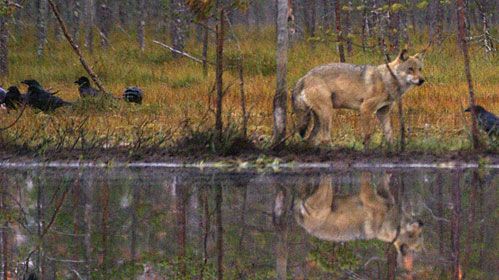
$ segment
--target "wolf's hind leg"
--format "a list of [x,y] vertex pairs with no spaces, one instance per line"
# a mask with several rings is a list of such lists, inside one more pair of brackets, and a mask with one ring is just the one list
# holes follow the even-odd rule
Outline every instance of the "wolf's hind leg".
[[297,119],[296,129],[302,138],[304,138],[311,121],[311,117],[312,113],[311,110],[305,110],[297,109],[299,110],[295,110],[296,119]]
[[320,213],[325,214],[331,211],[332,202],[333,198],[332,177],[330,176],[326,176],[321,178],[320,184],[313,194],[305,200],[305,205],[307,209],[312,214],[318,214]]
[[332,114],[333,106],[332,101],[330,97],[330,93],[325,89],[319,88],[317,91],[317,95],[319,98],[315,101],[317,101],[314,105],[315,111],[319,126],[318,127],[318,132],[317,136],[315,140],[315,144],[323,144],[330,145],[331,143]]

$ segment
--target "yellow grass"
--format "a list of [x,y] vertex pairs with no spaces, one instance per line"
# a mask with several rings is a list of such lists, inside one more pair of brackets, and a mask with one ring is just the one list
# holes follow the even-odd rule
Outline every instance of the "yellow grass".
[[[40,149],[50,149],[55,147],[62,134],[68,139],[63,140],[62,147],[72,146],[81,131],[88,137],[103,138],[102,143],[127,145],[138,140],[138,128],[144,126],[143,132],[147,135],[176,133],[169,143],[188,132],[180,127],[190,126],[205,128],[213,126],[215,116],[208,110],[209,100],[208,94],[214,83],[214,68],[210,69],[208,77],[203,77],[200,65],[186,58],[174,59],[168,51],[152,43],[153,35],[148,38],[146,51],[141,53],[133,40],[121,33],[115,33],[112,37],[112,46],[107,50],[101,49],[97,42],[94,54],[84,53],[87,58],[103,81],[106,89],[119,97],[126,86],[137,85],[145,91],[144,105],[140,106],[117,101],[109,110],[81,109],[93,104],[80,104],[77,109],[71,108],[60,109],[51,114],[37,113],[29,108],[16,126],[4,133],[4,139]],[[466,148],[470,146],[467,127],[470,118],[462,113],[462,109],[467,106],[467,86],[463,72],[462,56],[452,36],[443,45],[434,47],[427,57],[424,72],[428,81],[423,87],[414,89],[405,96],[404,103],[409,134],[409,146],[416,150],[433,149],[453,150]],[[79,100],[77,88],[72,81],[85,73],[65,40],[58,43],[51,37],[46,56],[37,60],[33,33],[27,32],[10,44],[10,76],[2,81],[3,86],[18,84],[21,79],[32,78],[37,79],[47,88],[59,91],[59,96],[69,101]],[[275,86],[274,64],[275,50],[273,27],[259,32],[249,32],[241,29],[238,33],[245,60],[247,102],[250,113],[249,131],[252,138],[269,139],[272,131],[272,103]],[[478,46],[474,44],[471,48],[472,70],[478,102],[493,112],[499,113],[499,91],[498,58],[486,56]],[[324,42],[316,43],[315,48],[305,41],[294,42],[289,52],[288,85],[290,89],[298,79],[314,66],[339,61],[333,40],[325,38]],[[342,147],[359,148],[361,136],[358,124],[358,113],[346,110],[337,110],[333,122],[333,139],[335,146]],[[224,76],[226,85],[231,85],[224,101],[225,124],[240,124],[241,118],[239,87],[236,72],[227,71]],[[363,64],[383,64],[383,56],[378,52],[363,52],[357,47],[352,56],[347,57],[348,62]],[[192,39],[185,50],[197,56],[201,53],[201,44]],[[237,49],[234,41],[228,39],[226,51],[228,57],[237,57]],[[16,112],[7,113],[1,112],[2,125],[10,123],[16,118]],[[78,125],[87,117],[89,118],[79,131],[70,128]],[[381,142],[381,134],[378,129],[375,144]],[[210,59],[214,60],[213,45],[210,45]],[[67,131],[56,136],[62,126]],[[214,93],[210,107],[214,107]],[[423,46],[424,42],[414,43],[418,46]],[[396,111],[392,117],[396,121]],[[290,127],[294,123],[290,117]]]

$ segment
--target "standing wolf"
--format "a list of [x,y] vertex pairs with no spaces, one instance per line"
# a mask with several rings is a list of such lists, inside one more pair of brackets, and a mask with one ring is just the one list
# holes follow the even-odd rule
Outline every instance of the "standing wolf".
[[346,108],[360,111],[362,129],[364,133],[364,145],[369,142],[372,131],[371,118],[375,114],[380,122],[386,139],[393,144],[392,127],[389,114],[400,90],[403,94],[415,85],[419,86],[425,83],[421,71],[423,65],[424,51],[413,56],[406,57],[407,51],[403,49],[395,60],[387,64],[377,66],[369,65],[356,65],[341,63],[328,64],[314,68],[298,81],[292,92],[292,99],[294,111],[297,118],[297,130],[304,138],[313,116],[314,125],[308,138],[311,143],[317,145],[331,143],[331,124],[333,112],[333,108]]

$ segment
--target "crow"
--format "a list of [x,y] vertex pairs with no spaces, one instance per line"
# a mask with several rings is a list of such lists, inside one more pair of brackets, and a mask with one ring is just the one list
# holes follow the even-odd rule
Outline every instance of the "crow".
[[136,87],[128,87],[124,92],[123,97],[125,101],[140,104],[142,104],[143,92],[140,88]]
[[[485,110],[482,106],[478,105],[477,105],[473,108],[475,108],[477,114],[478,124],[482,130],[483,129],[490,137],[490,135],[499,136],[499,118],[492,113]],[[467,112],[471,112],[471,106],[464,111]]]
[[99,91],[91,86],[90,81],[87,77],[83,76],[77,80],[73,83],[78,84],[79,88],[80,97],[84,98],[85,97],[95,97],[99,95]]
[[71,105],[71,103],[67,102],[60,98],[56,96],[52,93],[45,90],[43,88],[38,81],[34,80],[25,80],[20,82],[28,86],[28,91],[26,95],[26,100],[27,104],[34,108],[40,109],[40,110],[45,112],[54,110],[60,107],[64,106]]
[[9,109],[16,110],[19,105],[20,104],[24,102],[25,96],[26,95],[21,94],[17,86],[12,86],[8,88],[6,95],[5,103],[7,108]]
[[1,87],[0,88],[0,104],[1,104],[5,103],[6,95],[7,92]]

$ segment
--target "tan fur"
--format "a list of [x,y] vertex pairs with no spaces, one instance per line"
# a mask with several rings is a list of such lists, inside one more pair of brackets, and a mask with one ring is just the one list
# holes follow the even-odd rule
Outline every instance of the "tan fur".
[[[295,217],[298,223],[310,234],[321,239],[331,241],[340,241],[377,239],[387,242],[393,242],[399,254],[399,262],[403,263],[407,259],[412,257],[412,252],[420,250],[422,245],[422,223],[410,221],[412,218],[395,205],[394,199],[389,190],[389,175],[385,175],[383,187],[375,191],[370,183],[370,174],[364,173],[361,179],[361,186],[359,194],[345,196],[335,195],[332,186],[332,176],[326,176],[322,178],[319,186],[312,195],[303,200],[298,199],[295,205]],[[399,231],[397,236],[398,227]]]
[[[381,124],[385,137],[389,142],[393,142],[392,127],[389,114],[397,97],[397,82],[390,72],[386,64],[377,66],[367,65],[357,65],[341,63],[335,63],[317,67],[313,69],[298,81],[292,93],[292,99],[294,111],[297,118],[297,129],[300,133],[304,137],[313,117],[314,126],[309,135],[309,141],[315,145],[331,143],[331,123],[333,115],[333,108],[345,108],[360,111],[362,128],[364,132],[364,141],[366,145],[369,140],[372,132],[371,119],[375,113]],[[423,52],[407,58],[404,49],[395,60],[389,63],[390,68],[397,78],[403,94],[415,85],[421,85],[424,81],[421,75],[421,70],[423,63]]]

